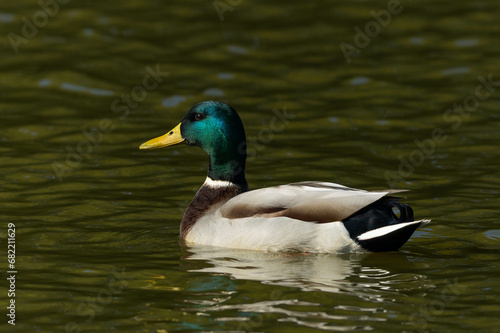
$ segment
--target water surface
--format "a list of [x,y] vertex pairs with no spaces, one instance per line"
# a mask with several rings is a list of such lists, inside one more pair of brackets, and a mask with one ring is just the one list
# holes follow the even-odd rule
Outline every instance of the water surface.
[[[2,331],[37,332],[215,332],[312,332],[316,331],[487,332],[498,330],[500,292],[498,198],[499,81],[498,2],[402,1],[400,11],[377,30],[373,14],[388,9],[385,1],[325,1],[318,3],[223,2],[234,4],[220,16],[210,1],[172,2],[127,0],[118,4],[110,1],[60,4],[54,16],[44,16],[38,3],[24,0],[0,5],[0,30],[3,37],[0,111],[1,127],[0,208],[2,248],[6,251],[7,223],[16,225],[16,327],[1,321]],[[241,114],[249,140],[248,180],[252,189],[303,180],[325,180],[365,189],[404,188],[418,218],[431,218],[434,222],[420,229],[399,252],[361,255],[311,255],[266,253],[202,247],[187,247],[179,241],[178,230],[183,211],[206,176],[207,160],[204,151],[187,146],[155,151],[138,151],[139,144],[174,127],[193,103],[212,99],[229,103]],[[285,112],[291,116],[281,130],[270,131],[272,118]],[[341,49],[342,42],[358,49],[357,56],[347,59]],[[361,46],[357,31],[365,31],[373,25],[368,45]],[[39,19],[37,29],[26,35],[25,18],[33,24],[33,17]],[[8,304],[7,292],[1,292],[1,304]]]

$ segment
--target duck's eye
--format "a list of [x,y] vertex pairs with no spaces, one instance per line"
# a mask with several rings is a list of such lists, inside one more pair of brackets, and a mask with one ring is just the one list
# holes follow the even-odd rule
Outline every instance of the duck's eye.
[[201,113],[196,113],[194,118],[195,118],[196,121],[200,121],[204,119],[205,119],[205,115]]

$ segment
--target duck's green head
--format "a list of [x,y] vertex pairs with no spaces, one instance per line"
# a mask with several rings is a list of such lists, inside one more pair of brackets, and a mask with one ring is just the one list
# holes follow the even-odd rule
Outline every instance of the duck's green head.
[[245,182],[244,174],[246,155],[246,142],[244,128],[240,118],[234,109],[226,104],[214,101],[206,101],[193,106],[186,114],[180,123],[173,129],[164,135],[146,142],[140,146],[140,149],[154,149],[181,144],[185,144],[199,146],[207,152],[210,158],[210,162],[209,177],[215,180],[224,180],[236,182]]

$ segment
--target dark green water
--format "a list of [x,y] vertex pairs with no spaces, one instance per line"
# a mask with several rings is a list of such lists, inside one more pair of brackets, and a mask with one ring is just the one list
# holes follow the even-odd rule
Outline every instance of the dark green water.
[[[257,2],[224,0],[217,4],[223,21],[211,1],[72,1],[48,9],[51,15],[44,14],[36,0],[0,3],[1,58],[0,95],[0,203],[2,272],[8,271],[7,252],[8,223],[15,224],[16,326],[8,325],[9,283],[2,273],[1,296],[1,332],[303,332],[328,331],[423,332],[498,332],[500,305],[500,225],[498,221],[500,108],[500,2],[402,1],[397,7],[390,1]],[[189,106],[209,98],[227,102],[240,112],[249,138],[248,182],[256,188],[304,180],[331,181],[362,189],[406,188],[417,218],[432,218],[432,223],[419,230],[399,252],[362,255],[308,255],[270,254],[199,247],[188,248],[179,243],[178,229],[183,210],[206,177],[206,154],[197,148],[179,147],[155,151],[138,151],[138,145],[175,127]],[[287,124],[278,130],[270,124],[277,112],[290,114]]]

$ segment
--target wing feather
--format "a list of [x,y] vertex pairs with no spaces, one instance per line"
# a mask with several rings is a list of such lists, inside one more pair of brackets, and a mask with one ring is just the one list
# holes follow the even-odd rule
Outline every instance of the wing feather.
[[231,199],[219,208],[222,217],[233,219],[252,217],[274,217],[283,216],[299,220],[322,223],[327,222],[341,221],[368,205],[388,194],[404,191],[399,190],[368,191],[355,189],[332,183],[320,182],[301,182],[255,190],[243,193]]

